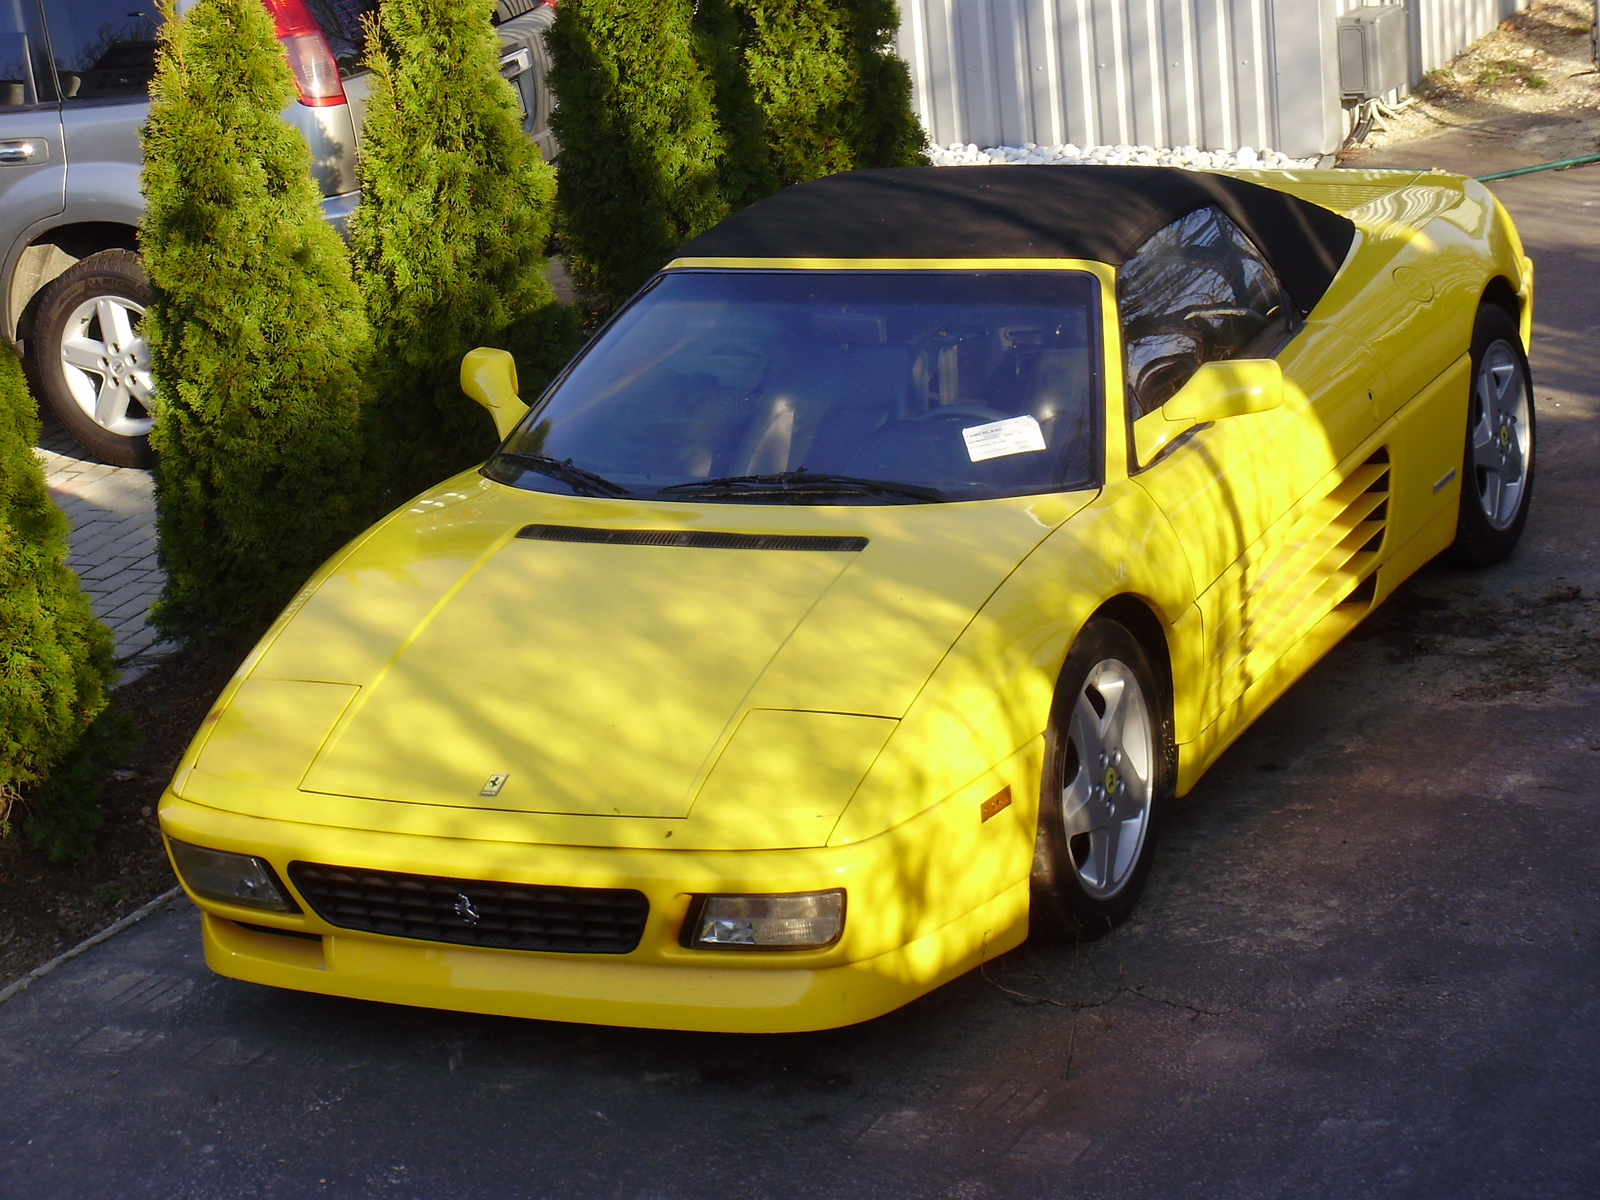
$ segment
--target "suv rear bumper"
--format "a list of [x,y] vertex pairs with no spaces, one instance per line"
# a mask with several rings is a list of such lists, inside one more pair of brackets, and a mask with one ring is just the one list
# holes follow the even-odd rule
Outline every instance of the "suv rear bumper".
[[348,237],[347,223],[350,216],[358,205],[361,198],[361,192],[357,190],[341,194],[323,196],[321,203],[324,218],[344,237]]

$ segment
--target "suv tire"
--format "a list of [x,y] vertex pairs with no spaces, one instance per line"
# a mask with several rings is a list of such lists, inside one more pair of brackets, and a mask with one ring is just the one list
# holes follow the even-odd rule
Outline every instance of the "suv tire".
[[41,296],[30,347],[43,397],[59,421],[86,450],[109,464],[131,467],[150,465],[151,390],[150,355],[138,327],[154,295],[137,255],[125,249],[104,250],[81,260],[50,283]]

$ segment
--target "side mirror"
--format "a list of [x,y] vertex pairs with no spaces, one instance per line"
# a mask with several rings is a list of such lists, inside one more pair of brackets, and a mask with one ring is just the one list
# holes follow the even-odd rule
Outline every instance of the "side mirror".
[[1181,389],[1162,406],[1161,413],[1169,421],[1211,422],[1228,417],[1268,411],[1281,405],[1284,393],[1281,366],[1273,359],[1243,359],[1210,362],[1201,366]]
[[1285,396],[1281,366],[1272,359],[1245,359],[1208,362],[1199,368],[1180,389],[1157,410],[1134,421],[1134,445],[1139,464],[1147,467],[1175,438],[1196,425],[1242,415],[1269,411],[1280,406]]
[[505,438],[529,408],[520,400],[515,362],[511,355],[503,350],[480,347],[467,353],[463,358],[460,375],[461,388],[467,396],[490,411],[501,439]]

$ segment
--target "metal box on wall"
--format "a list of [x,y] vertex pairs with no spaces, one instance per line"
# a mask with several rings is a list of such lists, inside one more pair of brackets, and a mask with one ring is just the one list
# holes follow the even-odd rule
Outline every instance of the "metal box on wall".
[[1409,30],[1405,9],[1401,4],[1359,7],[1337,18],[1337,43],[1341,88],[1344,99],[1364,100],[1376,97],[1409,84]]

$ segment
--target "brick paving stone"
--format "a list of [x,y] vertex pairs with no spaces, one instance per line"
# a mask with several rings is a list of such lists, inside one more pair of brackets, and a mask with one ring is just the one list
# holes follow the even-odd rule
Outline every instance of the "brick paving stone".
[[110,627],[125,682],[173,647],[161,641],[146,619],[150,604],[159,594],[165,580],[158,564],[152,481],[149,471],[109,466],[89,458],[62,429],[47,422],[36,453],[43,465],[50,491],[72,526],[68,564],[78,573],[95,614]]

